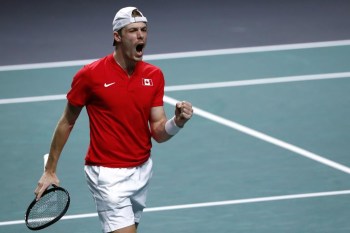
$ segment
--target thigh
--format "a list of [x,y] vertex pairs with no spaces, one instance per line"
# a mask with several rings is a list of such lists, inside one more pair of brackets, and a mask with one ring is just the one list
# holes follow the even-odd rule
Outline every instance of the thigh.
[[135,168],[128,169],[126,168],[111,168],[96,166],[85,166],[85,170],[87,181],[89,188],[92,193],[95,200],[98,211],[103,211],[118,208],[120,208],[131,205],[130,198],[137,188],[138,187],[132,187],[134,182],[130,181],[130,177],[132,177],[136,170]]
[[125,229],[121,232],[132,228],[135,224],[135,218],[129,194],[130,190],[126,184],[130,176],[135,172],[130,169],[127,170],[123,169],[111,169],[102,167],[86,166],[85,168],[87,183],[95,201],[96,207],[103,231],[106,232],[112,232],[121,229]]
[[146,163],[139,167],[137,169],[134,176],[136,176],[138,180],[139,186],[138,190],[134,194],[131,198],[132,208],[133,206],[133,211],[135,215],[135,222],[137,223],[140,221],[143,211],[146,206],[147,197],[149,186],[150,181],[152,177],[152,168],[153,164],[151,159],[149,159]]

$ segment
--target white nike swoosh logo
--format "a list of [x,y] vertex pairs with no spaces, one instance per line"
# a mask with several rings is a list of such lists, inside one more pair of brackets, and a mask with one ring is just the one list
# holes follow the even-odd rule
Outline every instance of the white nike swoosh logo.
[[110,84],[105,83],[104,86],[104,87],[108,87],[116,83],[114,82],[112,83],[108,83]]

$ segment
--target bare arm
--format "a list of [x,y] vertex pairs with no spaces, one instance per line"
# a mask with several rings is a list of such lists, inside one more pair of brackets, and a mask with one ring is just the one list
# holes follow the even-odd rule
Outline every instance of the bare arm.
[[164,110],[163,106],[159,106],[161,107],[153,107],[151,110],[150,126],[151,130],[152,137],[159,143],[164,142],[170,139],[172,136],[166,133],[165,128],[165,124],[167,120]]
[[[161,107],[153,107],[151,110],[150,124],[152,136],[158,143],[164,142],[170,139],[173,135],[168,134],[165,129],[165,125],[168,120],[165,113],[163,106],[159,106]],[[192,104],[188,102],[184,101],[180,102],[178,102],[175,107],[175,116],[174,120],[176,125],[181,128],[184,127],[185,123],[191,118],[193,113]]]
[[67,103],[66,107],[60,119],[59,120],[53,135],[48,160],[43,174],[38,183],[35,193],[38,200],[44,191],[52,184],[59,185],[59,181],[56,175],[56,170],[58,161],[61,153],[69,137],[71,131],[81,111],[82,107],[76,107],[68,103]]

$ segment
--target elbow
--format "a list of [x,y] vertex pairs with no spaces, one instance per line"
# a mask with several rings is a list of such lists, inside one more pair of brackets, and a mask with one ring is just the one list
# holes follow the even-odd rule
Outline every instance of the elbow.
[[157,143],[161,143],[165,142],[169,140],[169,138],[159,137],[152,136],[152,137]]
[[162,132],[163,133],[159,132],[157,133],[153,132],[152,134],[152,138],[158,143],[162,143],[168,141],[171,137],[171,135],[166,134],[168,133]]
[[172,136],[167,133],[166,132],[164,125],[166,123],[162,122],[162,124],[153,124],[151,127],[151,137],[158,143],[162,143],[168,141]]

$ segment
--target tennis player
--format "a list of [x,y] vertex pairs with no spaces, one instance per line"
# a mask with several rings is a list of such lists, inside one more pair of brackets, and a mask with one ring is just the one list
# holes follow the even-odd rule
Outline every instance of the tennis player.
[[166,141],[179,132],[188,120],[192,117],[193,111],[191,103],[186,101],[178,102],[175,107],[175,114],[171,119],[167,119],[163,106],[164,86],[164,76],[160,69],[142,60],[147,40],[147,19],[136,7],[126,7],[117,12],[113,21],[114,53],[107,56],[83,67],[73,78],[71,88],[67,95],[67,104],[54,132],[45,171],[39,181],[35,193],[38,200],[51,183],[59,186],[59,180],[56,174],[56,168],[61,153],[73,127],[83,107],[86,107],[89,118],[90,130],[90,143],[85,160],[85,171],[88,185],[93,195],[101,224],[104,232],[135,233],[146,203],[147,192],[152,174],[151,143],[151,138],[160,143]]

